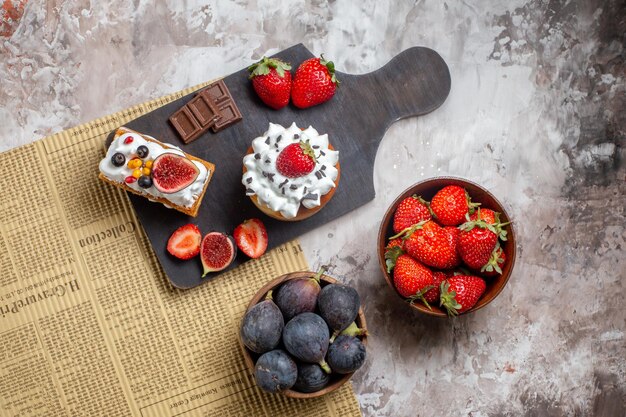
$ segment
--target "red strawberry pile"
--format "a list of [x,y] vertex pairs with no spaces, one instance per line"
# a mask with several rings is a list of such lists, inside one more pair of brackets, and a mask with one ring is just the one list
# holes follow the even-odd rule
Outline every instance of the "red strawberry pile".
[[501,274],[507,260],[499,241],[506,241],[507,232],[503,229],[508,223],[500,222],[499,213],[473,202],[465,189],[454,184],[440,189],[429,202],[417,196],[411,196],[400,202],[394,214],[393,223],[394,236],[390,237],[384,253],[388,272],[393,274],[393,282],[398,292],[410,302],[421,302],[430,309],[430,304],[437,303],[452,316],[465,312],[474,306],[486,290],[487,281]]
[[270,58],[264,57],[259,61],[248,68],[253,88],[261,100],[268,106],[276,110],[280,109],[288,105],[290,98],[294,106],[302,109],[311,107],[326,102],[334,96],[336,88],[339,83],[335,75],[334,62],[326,60],[322,56],[318,58],[311,58],[302,62],[298,68],[292,82],[291,66],[277,58]]

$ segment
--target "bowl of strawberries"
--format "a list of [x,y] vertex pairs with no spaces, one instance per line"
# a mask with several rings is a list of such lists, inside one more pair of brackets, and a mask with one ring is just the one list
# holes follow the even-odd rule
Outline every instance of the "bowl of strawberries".
[[473,312],[487,305],[502,291],[510,276],[515,262],[516,252],[515,234],[510,219],[501,203],[487,190],[479,185],[461,178],[449,177],[436,177],[418,183],[405,190],[389,207],[380,226],[378,240],[378,257],[383,274],[389,286],[414,309],[432,316],[445,317]]

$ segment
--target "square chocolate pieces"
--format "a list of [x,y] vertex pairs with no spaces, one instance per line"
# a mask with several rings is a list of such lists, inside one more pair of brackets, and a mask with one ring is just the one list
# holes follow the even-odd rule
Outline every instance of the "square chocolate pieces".
[[181,138],[183,142],[187,144],[196,139],[210,128],[215,133],[216,133],[237,122],[242,120],[242,116],[223,80],[220,80],[199,91],[187,104],[170,116],[169,120]]

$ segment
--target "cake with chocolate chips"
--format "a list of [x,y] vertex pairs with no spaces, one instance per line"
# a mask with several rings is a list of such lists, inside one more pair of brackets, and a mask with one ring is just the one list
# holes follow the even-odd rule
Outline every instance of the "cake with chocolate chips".
[[296,221],[305,219],[316,213],[330,201],[336,189],[340,176],[339,153],[330,145],[327,134],[320,135],[312,126],[302,130],[293,123],[288,129],[278,124],[270,123],[268,130],[261,136],[254,139],[243,161],[243,174],[242,181],[246,194],[261,211],[273,218],[288,221]]

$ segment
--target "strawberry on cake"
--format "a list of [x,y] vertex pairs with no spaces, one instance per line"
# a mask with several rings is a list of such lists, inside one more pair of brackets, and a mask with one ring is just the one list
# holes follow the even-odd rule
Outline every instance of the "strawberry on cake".
[[329,143],[327,134],[320,135],[314,128],[299,129],[294,122],[288,129],[278,124],[270,123],[267,131],[261,136],[254,139],[251,147],[243,160],[244,165],[242,183],[246,188],[246,193],[257,207],[269,216],[280,220],[293,221],[305,219],[319,211],[330,199],[333,195],[340,177],[339,154]]
[[178,147],[160,142],[153,138],[121,126],[117,131],[104,159],[99,164],[99,179],[128,191],[146,197],[150,200],[161,203],[193,217],[197,215],[202,199],[215,168],[213,164],[185,153]]

